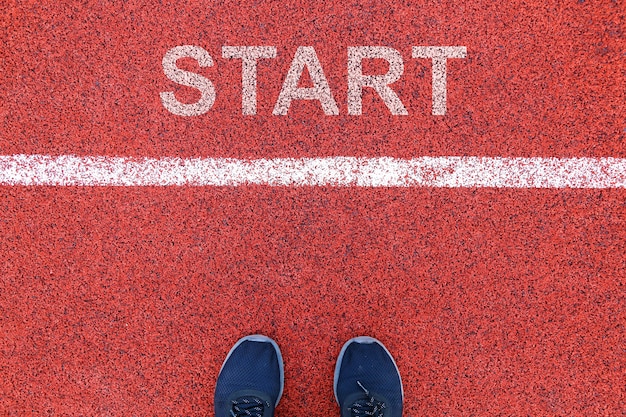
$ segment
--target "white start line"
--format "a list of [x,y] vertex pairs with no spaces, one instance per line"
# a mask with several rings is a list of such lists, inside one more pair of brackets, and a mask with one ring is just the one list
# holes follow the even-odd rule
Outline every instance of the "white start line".
[[626,188],[626,158],[552,158],[458,157],[454,156],[401,159],[389,157],[339,157],[258,159],[246,160],[226,158],[141,158],[59,155],[0,155],[0,185],[11,186],[229,186],[252,185],[280,186],[439,187],[546,188]]

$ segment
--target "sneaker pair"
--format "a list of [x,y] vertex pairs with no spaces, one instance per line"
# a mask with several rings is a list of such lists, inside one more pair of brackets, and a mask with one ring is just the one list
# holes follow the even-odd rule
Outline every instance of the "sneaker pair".
[[[218,377],[215,394],[215,417],[272,417],[283,392],[284,384],[284,369],[280,349],[274,340],[262,335],[251,335],[240,339],[229,352]],[[341,417],[402,417],[403,390],[399,371],[389,351],[377,339],[362,336],[349,340],[340,351],[334,374],[334,393],[341,410]]]

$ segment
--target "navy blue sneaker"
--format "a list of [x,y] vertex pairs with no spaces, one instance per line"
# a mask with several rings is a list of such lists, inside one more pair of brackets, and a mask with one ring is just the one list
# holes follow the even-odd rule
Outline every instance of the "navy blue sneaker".
[[280,350],[276,342],[267,336],[259,335],[251,335],[240,339],[229,352],[222,366],[217,380],[214,400],[216,417],[273,417],[275,409],[282,395],[284,386],[284,368]]
[[362,336],[350,340],[343,346],[337,361],[334,377],[334,392],[341,411],[341,417],[401,417],[403,405],[403,389],[399,371],[395,362],[389,352],[380,341],[370,337]]

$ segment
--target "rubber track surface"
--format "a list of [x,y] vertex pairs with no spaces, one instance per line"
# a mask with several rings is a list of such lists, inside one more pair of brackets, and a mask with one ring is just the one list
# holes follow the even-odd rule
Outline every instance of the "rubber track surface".
[[[226,353],[240,336],[263,332],[281,344],[287,383],[277,416],[338,416],[331,387],[335,358],[346,339],[363,334],[381,339],[396,358],[405,385],[405,416],[620,416],[626,409],[626,193],[625,189],[391,188],[240,185],[233,187],[108,187],[0,186],[0,416],[212,416],[215,379]],[[0,4],[0,155],[22,154],[137,157],[240,158],[480,156],[499,157],[626,157],[624,95],[624,3],[620,1],[325,2],[317,6],[295,2],[263,2],[247,5],[219,2],[66,1],[59,4],[8,0]],[[405,66],[402,78],[392,85],[410,114],[394,117],[371,89],[363,92],[363,116],[347,116],[347,46],[384,45],[399,50]],[[217,92],[215,106],[206,115],[184,118],[167,112],[158,93],[172,90],[182,101],[195,102],[198,91],[168,81],[160,63],[166,51],[178,45],[199,45],[210,53],[216,65],[202,69],[191,59],[179,64],[212,80]],[[340,110],[339,116],[325,116],[318,101],[294,100],[286,117],[271,114],[297,46],[314,46]],[[274,45],[278,57],[258,61],[258,115],[241,115],[241,60],[221,58],[222,45]],[[431,60],[411,58],[411,46],[467,46],[467,58],[448,60],[448,108],[445,116],[431,115]],[[364,72],[380,75],[388,70],[383,59],[364,63]]]

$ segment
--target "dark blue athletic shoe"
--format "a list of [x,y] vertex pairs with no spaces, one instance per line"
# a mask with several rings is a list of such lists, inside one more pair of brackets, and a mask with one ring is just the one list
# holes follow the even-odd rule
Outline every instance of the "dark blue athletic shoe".
[[373,338],[362,336],[350,340],[343,346],[337,361],[334,378],[334,392],[341,411],[341,417],[401,417],[403,405],[403,387],[397,366],[391,355],[381,342]]
[[240,339],[229,352],[220,372],[217,380],[214,400],[216,417],[272,417],[275,409],[282,395],[284,384],[284,371],[281,353],[275,341],[263,335],[251,335]]

